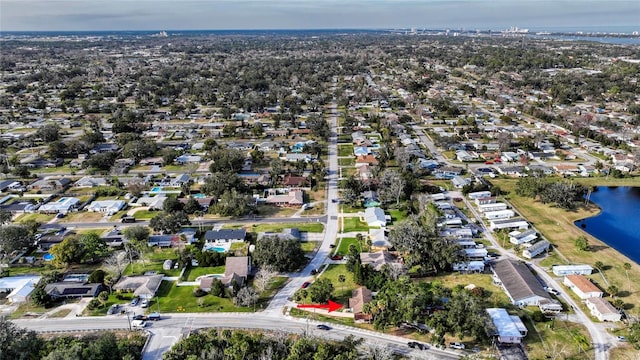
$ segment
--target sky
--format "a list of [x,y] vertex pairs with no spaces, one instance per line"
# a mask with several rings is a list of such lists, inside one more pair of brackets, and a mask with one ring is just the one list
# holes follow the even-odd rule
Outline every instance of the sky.
[[640,0],[398,0],[41,0],[0,0],[0,31],[80,31],[103,30],[200,30],[245,29],[349,29],[366,28],[370,29],[389,28],[465,29],[498,30],[514,26],[539,30],[546,29],[572,28],[583,29],[622,27],[640,31]]

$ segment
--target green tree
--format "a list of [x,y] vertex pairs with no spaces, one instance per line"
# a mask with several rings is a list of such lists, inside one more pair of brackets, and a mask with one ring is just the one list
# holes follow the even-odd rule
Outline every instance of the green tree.
[[179,212],[177,211],[182,211],[184,206],[177,198],[173,197],[169,197],[164,201],[163,206],[163,211],[168,213]]
[[60,266],[67,266],[71,264],[78,263],[80,262],[84,255],[83,247],[80,239],[78,235],[73,235],[64,239],[61,243],[53,245],[49,251],[54,257],[54,263]]
[[149,229],[145,226],[135,225],[137,226],[132,226],[124,229],[123,234],[126,239],[132,242],[140,243],[144,243],[146,244],[149,238],[150,233]]
[[252,212],[254,201],[251,196],[242,194],[235,189],[231,189],[230,191],[225,191],[215,205],[211,209],[211,211],[223,216],[231,216],[236,217],[246,215]]
[[36,137],[40,138],[44,143],[50,143],[59,140],[59,131],[60,129],[58,125],[54,124],[41,126],[36,132]]
[[588,239],[584,236],[578,236],[580,237],[576,238],[574,242],[577,249],[581,251],[588,251],[590,247],[589,244]]
[[93,263],[105,257],[109,254],[109,248],[105,241],[96,233],[92,232],[80,236],[80,240],[82,245],[83,260],[88,262]]
[[189,197],[189,198],[184,206],[184,211],[188,214],[193,214],[198,211],[202,211],[202,208],[198,201],[194,198],[193,197]]
[[7,224],[11,222],[13,216],[11,212],[3,209],[0,209],[0,226]]
[[10,254],[14,251],[22,249],[31,245],[33,241],[33,239],[27,227],[20,225],[5,225],[0,227],[0,255],[6,255]]
[[210,168],[211,173],[220,172],[231,172],[235,173],[241,170],[244,163],[245,156],[243,152],[239,150],[223,148],[216,148],[211,151],[210,155],[212,162]]
[[254,261],[261,266],[271,266],[278,271],[287,272],[296,271],[306,260],[300,243],[296,240],[283,239],[276,236],[267,236],[256,242],[256,246],[253,255]]
[[183,226],[190,225],[191,223],[186,214],[182,210],[177,212],[171,213],[161,212],[150,221],[150,226],[154,231],[161,232],[165,234],[170,234],[178,232]]
[[334,289],[333,285],[330,279],[324,278],[320,278],[314,282],[309,288],[309,292],[310,298],[313,303],[326,303],[330,299]]
[[27,360],[40,360],[40,353],[44,348],[44,341],[33,331],[29,331],[19,327],[11,321],[6,320],[3,315],[0,319],[0,359]]

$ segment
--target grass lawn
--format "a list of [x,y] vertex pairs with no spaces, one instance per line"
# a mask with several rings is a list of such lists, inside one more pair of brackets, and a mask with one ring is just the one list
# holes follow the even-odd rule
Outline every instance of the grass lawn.
[[32,220],[41,223],[46,223],[51,220],[55,217],[55,214],[50,214],[30,213],[26,213],[28,214],[23,214],[18,217],[16,221],[18,223],[23,223]]
[[238,307],[234,305],[232,299],[228,298],[221,298],[210,295],[206,295],[201,297],[194,297],[193,290],[197,287],[189,286],[179,287],[173,282],[163,281],[158,292],[158,298],[155,298],[150,302],[149,309],[154,312],[158,307],[156,301],[159,301],[160,313],[187,312],[250,312],[254,309],[250,307]]
[[341,230],[344,232],[368,232],[369,228],[367,224],[363,222],[362,222],[357,218],[343,218],[344,224],[344,228]]
[[353,154],[353,149],[354,149],[353,145],[349,144],[341,144],[339,145],[338,146],[338,156],[352,156]]
[[[510,179],[508,180],[491,180],[496,185],[510,192],[506,197],[520,214],[528,220],[555,246],[554,252],[560,252],[554,260],[544,262],[545,265],[562,264],[588,264],[593,266],[597,260],[605,264],[604,275],[610,284],[615,284],[621,291],[619,297],[627,304],[626,309],[635,316],[640,313],[640,282],[628,280],[640,278],[640,266],[604,243],[588,234],[578,227],[574,225],[574,221],[595,215],[600,211],[595,205],[580,208],[574,211],[568,211],[543,204],[534,200],[516,195],[514,191],[517,180]],[[575,239],[580,236],[586,236],[592,249],[588,251],[579,251],[575,245]],[[626,261],[632,265],[628,275],[622,266]],[[584,178],[575,181],[586,181],[592,184],[597,184],[592,178]],[[606,287],[598,273],[595,278]],[[619,185],[629,185],[630,183],[613,183]],[[614,179],[619,180],[631,181],[633,179]]]
[[355,244],[359,251],[361,251],[361,247],[356,238],[354,237],[344,237],[340,240],[340,244],[339,246],[336,254],[338,255],[342,255],[343,256],[348,255],[348,249],[351,244]]
[[423,278],[421,280],[425,280],[429,282],[438,282],[449,288],[453,288],[458,285],[466,286],[470,284],[473,284],[478,287],[482,287],[487,292],[488,292],[491,299],[491,307],[500,307],[511,308],[510,302],[507,296],[498,286],[493,284],[491,276],[488,274],[473,274],[451,273],[446,274]]
[[159,213],[158,211],[142,210],[138,211],[136,211],[133,216],[137,220],[148,220],[158,215]]
[[345,213],[353,213],[364,212],[365,210],[364,208],[360,207],[354,207],[350,205],[342,205],[341,208],[342,212]]
[[[338,265],[329,265],[326,270],[322,273],[321,278],[330,279],[334,287],[333,297],[335,301],[345,306],[348,306],[348,300],[352,294],[352,290],[356,289],[358,286],[354,281],[353,274],[346,269],[346,265],[342,264]],[[345,282],[341,283],[338,279],[340,275],[345,275]]]
[[79,212],[73,212],[69,213],[63,218],[58,221],[62,223],[69,222],[98,222],[104,218],[104,214],[99,212],[92,212],[83,211]]
[[353,158],[339,158],[338,161],[339,166],[354,166],[355,164],[355,159]]
[[407,217],[407,210],[391,209],[386,211],[390,214],[393,223],[396,223],[403,220]]
[[274,206],[266,205],[258,205],[256,211],[260,216],[271,217],[289,217],[293,215],[300,208],[282,208]]
[[207,267],[193,267],[189,269],[185,272],[186,278],[187,276],[187,281],[194,281],[200,276],[211,274],[224,274],[225,268],[224,264],[223,266]]
[[255,232],[280,232],[285,229],[290,228],[297,228],[300,232],[321,233],[324,231],[324,225],[321,223],[274,223],[268,224],[254,224],[246,227],[248,231]]
[[313,252],[318,246],[319,242],[315,241],[307,241],[305,242],[301,242],[301,247],[304,252],[307,253]]
[[47,317],[49,318],[62,318],[68,315],[71,311],[71,309],[64,309],[57,311]]

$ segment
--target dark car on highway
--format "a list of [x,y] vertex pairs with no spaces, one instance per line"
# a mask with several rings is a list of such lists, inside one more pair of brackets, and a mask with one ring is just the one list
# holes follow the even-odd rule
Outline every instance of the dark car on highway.
[[311,283],[309,282],[304,282],[301,287],[302,288],[304,289],[310,286]]

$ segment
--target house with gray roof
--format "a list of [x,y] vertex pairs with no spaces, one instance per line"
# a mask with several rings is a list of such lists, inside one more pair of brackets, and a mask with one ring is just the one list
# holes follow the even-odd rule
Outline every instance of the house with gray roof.
[[208,230],[205,234],[205,242],[209,243],[218,242],[227,242],[225,243],[241,242],[245,240],[246,234],[246,229],[221,229],[219,230]]
[[161,284],[164,275],[160,274],[154,275],[130,276],[124,277],[113,286],[113,290],[126,291],[133,291],[134,296],[137,296],[141,298],[149,299],[155,296]]

